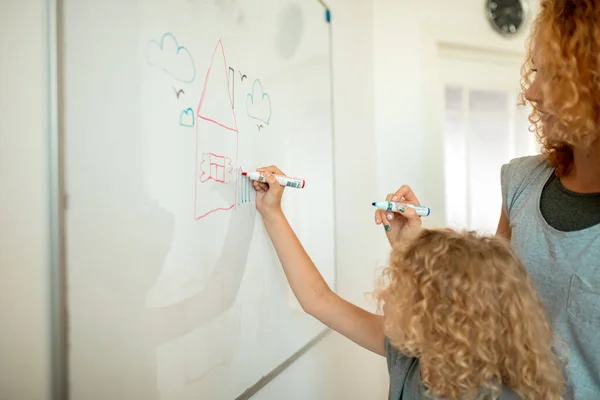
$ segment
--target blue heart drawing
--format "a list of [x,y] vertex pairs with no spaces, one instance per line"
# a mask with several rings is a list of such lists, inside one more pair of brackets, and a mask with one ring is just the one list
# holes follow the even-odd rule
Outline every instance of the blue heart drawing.
[[188,108],[184,110],[183,109],[181,113],[180,114],[179,122],[181,126],[186,127],[194,127],[195,123],[195,117],[194,112],[192,108]]

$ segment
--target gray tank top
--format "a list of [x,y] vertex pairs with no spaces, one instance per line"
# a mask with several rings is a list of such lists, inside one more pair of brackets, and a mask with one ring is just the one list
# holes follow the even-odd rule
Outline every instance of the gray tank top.
[[582,400],[600,399],[600,224],[572,232],[562,232],[550,226],[540,212],[541,192],[554,170],[548,167],[543,156],[529,156],[515,159],[501,168],[501,183],[504,208],[509,220],[512,234],[511,239],[512,247],[523,261],[545,305],[548,318],[557,340],[556,350],[559,356],[568,358],[565,372],[569,389],[575,399]]
[[[390,382],[388,400],[448,400],[444,398],[433,398],[426,394],[426,389],[421,379],[419,363],[419,359],[404,355],[392,346],[387,336],[384,342],[385,346],[388,370],[390,377]],[[509,388],[502,385],[502,392],[496,400],[522,400]]]

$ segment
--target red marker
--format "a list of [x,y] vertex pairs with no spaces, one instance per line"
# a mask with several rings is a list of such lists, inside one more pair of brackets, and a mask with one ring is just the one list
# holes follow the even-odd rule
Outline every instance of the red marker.
[[[274,174],[279,184],[282,186],[297,188],[304,188],[305,184],[305,180],[303,179],[284,176]],[[259,172],[252,172],[248,173],[246,172],[242,172],[242,175],[247,177],[252,180],[267,183],[267,181],[263,173]]]

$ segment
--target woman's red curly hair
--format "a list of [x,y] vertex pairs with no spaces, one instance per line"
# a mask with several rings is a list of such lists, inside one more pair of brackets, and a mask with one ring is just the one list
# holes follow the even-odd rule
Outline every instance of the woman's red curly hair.
[[[528,49],[528,54],[522,69],[521,96],[521,104],[530,103],[533,109],[529,117],[531,123],[551,167],[556,168],[557,176],[565,175],[573,160],[573,147],[597,148],[600,136],[600,1],[592,0],[542,0],[540,12],[533,23]],[[536,80],[543,99],[543,111],[549,115],[549,133],[541,122],[539,105],[525,100],[525,93],[534,81],[536,66],[541,67]]]

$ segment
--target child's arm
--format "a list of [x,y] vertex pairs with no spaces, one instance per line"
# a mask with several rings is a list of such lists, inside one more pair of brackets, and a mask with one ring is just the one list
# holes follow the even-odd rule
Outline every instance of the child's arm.
[[[279,206],[279,200],[283,190],[272,177],[269,181],[269,186],[258,182],[254,184],[257,191],[257,207],[261,213],[268,234],[271,239],[290,285],[303,310],[334,330],[340,333],[356,343],[378,354],[385,356],[384,336],[381,316],[371,313],[352,304],[341,298],[330,289],[299,241]],[[278,169],[272,172],[282,174]]]

